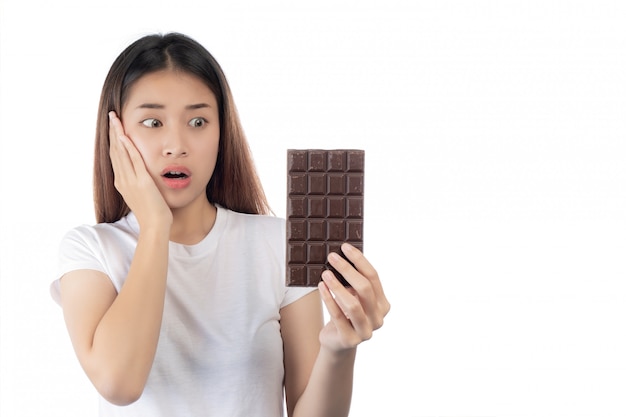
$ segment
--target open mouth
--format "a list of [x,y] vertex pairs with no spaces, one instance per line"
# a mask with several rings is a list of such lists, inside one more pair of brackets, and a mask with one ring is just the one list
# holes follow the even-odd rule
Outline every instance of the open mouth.
[[165,173],[162,175],[166,178],[173,179],[183,179],[188,177],[189,176],[185,173],[180,171],[170,171]]
[[183,189],[190,185],[192,173],[187,167],[183,166],[170,165],[162,170],[161,173],[162,180],[166,186],[172,189]]

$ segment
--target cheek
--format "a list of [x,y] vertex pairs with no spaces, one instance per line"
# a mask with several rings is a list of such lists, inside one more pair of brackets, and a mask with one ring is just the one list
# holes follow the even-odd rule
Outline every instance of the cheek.
[[144,159],[149,152],[149,145],[150,141],[141,134],[135,129],[129,129],[125,127],[125,133],[131,140],[135,147],[139,151]]
[[212,163],[213,167],[214,166],[217,160],[217,158],[219,150],[219,141],[217,140],[207,147],[206,154],[208,159],[209,158]]
[[132,136],[128,135],[142,158],[147,168],[150,168],[151,162],[155,157],[155,152],[159,152],[154,149],[154,141],[145,140],[140,136]]
[[207,157],[212,159],[216,158],[218,152],[220,139],[219,138],[219,131],[215,132],[212,132],[208,135],[198,138],[197,142],[197,146],[195,152],[199,153]]
[[138,139],[133,139],[133,143],[134,143],[136,148],[144,159],[145,159],[150,156],[151,151],[147,141],[137,140]]
[[198,150],[202,157],[201,157],[203,169],[210,177],[213,174],[217,160],[219,145],[217,141],[212,143],[205,146]]

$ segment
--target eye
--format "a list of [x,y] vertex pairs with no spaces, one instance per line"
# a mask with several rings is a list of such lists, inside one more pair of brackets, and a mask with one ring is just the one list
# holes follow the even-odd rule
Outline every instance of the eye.
[[189,126],[194,127],[202,127],[209,122],[205,119],[201,117],[197,117],[192,119],[191,119],[189,123]]
[[145,126],[151,128],[155,128],[163,126],[162,125],[162,123],[158,120],[153,118],[149,118],[142,121],[140,122]]

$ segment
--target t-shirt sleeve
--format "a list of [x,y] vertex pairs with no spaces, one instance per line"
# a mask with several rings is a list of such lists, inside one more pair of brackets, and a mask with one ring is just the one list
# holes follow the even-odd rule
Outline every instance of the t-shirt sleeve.
[[282,308],[296,301],[306,295],[312,292],[317,290],[317,287],[286,287],[285,296],[282,303],[280,307]]
[[107,274],[107,270],[104,266],[95,236],[85,225],[72,230],[65,235],[59,246],[57,272],[53,282],[51,283],[50,288],[51,295],[55,302],[61,305],[60,290],[60,280],[64,274],[75,270],[86,269],[96,270]]

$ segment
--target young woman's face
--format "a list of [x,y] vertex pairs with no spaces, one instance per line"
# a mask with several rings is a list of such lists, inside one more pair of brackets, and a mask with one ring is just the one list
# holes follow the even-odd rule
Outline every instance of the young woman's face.
[[142,156],[148,171],[167,202],[172,209],[183,208],[193,203],[206,201],[206,187],[213,173],[217,159],[220,130],[217,102],[213,93],[200,79],[187,73],[170,70],[164,70],[142,76],[131,88],[126,102],[122,110],[122,120],[126,135],[130,137]]

